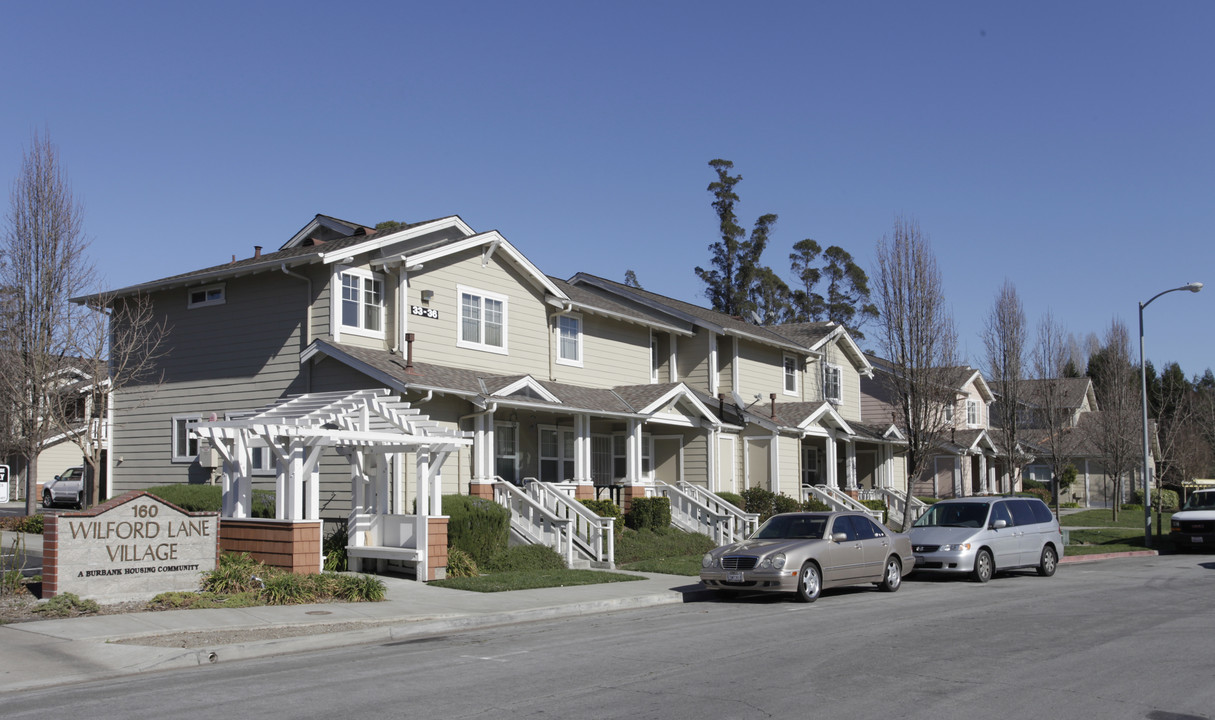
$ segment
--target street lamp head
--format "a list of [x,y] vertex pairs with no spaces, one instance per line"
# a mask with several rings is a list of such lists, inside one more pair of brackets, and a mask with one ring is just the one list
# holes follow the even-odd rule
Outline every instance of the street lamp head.
[[1185,289],[1195,293],[1199,292],[1204,286],[1202,282],[1192,282],[1185,286]]

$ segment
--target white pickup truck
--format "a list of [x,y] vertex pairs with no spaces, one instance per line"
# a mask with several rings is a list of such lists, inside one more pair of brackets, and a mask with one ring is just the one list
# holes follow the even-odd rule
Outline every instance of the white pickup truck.
[[1172,516],[1170,537],[1176,550],[1183,550],[1202,548],[1212,548],[1215,544],[1215,490],[1201,490],[1193,493],[1179,511]]
[[79,466],[70,468],[61,474],[56,476],[54,480],[44,485],[42,493],[42,504],[45,509],[58,505],[67,505],[82,509],[84,504],[85,492],[85,471],[83,467]]

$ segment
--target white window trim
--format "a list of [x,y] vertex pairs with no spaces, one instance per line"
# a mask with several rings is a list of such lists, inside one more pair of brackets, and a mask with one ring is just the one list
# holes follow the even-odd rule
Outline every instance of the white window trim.
[[[504,355],[508,354],[509,300],[507,296],[499,294],[465,286],[457,286],[455,301],[454,315],[456,319],[457,347],[495,353]],[[472,295],[481,299],[481,342],[474,342],[463,339],[463,326],[462,299],[465,294]],[[484,299],[496,300],[502,304],[502,347],[485,344],[483,340],[485,336],[484,329]]]
[[[378,339],[386,339],[385,328],[387,324],[387,283],[384,275],[359,268],[338,265],[334,270],[331,295],[332,301],[331,316],[334,327],[337,331],[333,333],[336,339],[345,334]],[[346,274],[362,279],[370,279],[380,283],[380,330],[369,330],[363,327],[366,306],[363,296],[364,289],[362,281],[359,285],[358,312],[357,317],[359,326],[346,325],[343,321],[344,287],[341,277]]]
[[[222,305],[226,303],[226,287],[224,283],[217,284],[200,287],[189,288],[187,291],[187,309],[196,309],[204,307]],[[193,299],[194,294],[201,292],[204,293],[204,298],[214,290],[218,290],[219,294],[218,298],[212,299],[206,299],[196,302]]]
[[[583,329],[584,323],[582,315],[574,313],[562,313],[557,316],[556,329],[556,364],[580,367],[584,367],[584,345],[583,341],[584,335]],[[561,320],[568,318],[577,322],[576,345],[576,359],[562,358],[562,335]]]
[[[966,400],[967,414],[967,423],[969,427],[977,427],[981,426],[981,415],[977,401],[973,400]],[[973,411],[973,421],[972,418],[972,409]]]
[[945,422],[952,424],[954,421],[954,407],[952,403],[946,403],[944,409],[944,418]]
[[[251,449],[261,449],[262,465],[254,463],[250,469],[250,474],[254,476],[277,476],[277,459],[274,453],[262,438],[255,436],[250,438],[249,445]],[[225,412],[225,420],[229,421],[245,418],[253,415],[253,411],[241,411],[239,412]]]
[[[202,421],[202,415],[194,414],[172,415],[171,434],[171,463],[193,463],[197,458],[201,443],[199,438],[191,438],[189,434],[189,426]],[[184,440],[188,451],[190,442],[195,443],[195,454],[178,454],[180,436],[183,431],[187,434]]]
[[[784,395],[795,396],[799,395],[800,385],[800,381],[798,369],[798,358],[794,355],[785,353],[782,357],[782,389]],[[789,388],[789,380],[791,376],[793,383],[793,389]],[[791,362],[792,369],[790,372],[789,366]]]
[[[842,383],[843,379],[842,372],[842,366],[828,363],[824,363],[823,385],[822,390],[824,399],[836,405],[842,404],[843,396],[843,392]],[[828,394],[828,375],[830,371],[834,371],[837,377],[836,388],[838,396],[833,397]]]
[[658,349],[658,336],[651,330],[650,337],[650,380],[651,384],[658,384],[660,359]]

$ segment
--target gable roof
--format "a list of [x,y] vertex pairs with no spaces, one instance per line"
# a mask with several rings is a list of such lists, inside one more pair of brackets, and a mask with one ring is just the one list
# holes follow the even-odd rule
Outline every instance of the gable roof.
[[1045,395],[1050,385],[1054,383],[1058,391],[1057,400],[1060,407],[1074,410],[1082,407],[1087,397],[1091,409],[1097,409],[1096,396],[1091,377],[1075,378],[1033,379],[1022,381],[1022,395],[1020,399],[1023,403],[1040,407],[1045,405]]
[[821,322],[791,323],[772,326],[773,330],[806,346],[815,353],[822,353],[831,342],[837,342],[862,375],[871,376],[874,369],[868,360],[866,355],[860,348],[845,327],[832,321]]

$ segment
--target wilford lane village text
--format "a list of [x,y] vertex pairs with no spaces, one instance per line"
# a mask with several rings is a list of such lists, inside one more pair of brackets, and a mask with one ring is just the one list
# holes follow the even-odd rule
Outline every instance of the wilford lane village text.
[[72,540],[91,540],[103,542],[111,562],[135,562],[176,560],[178,556],[178,544],[175,540],[211,537],[211,521],[204,519],[156,519],[159,509],[157,505],[138,505],[133,508],[138,519],[106,521],[92,520],[68,520],[69,535]]

